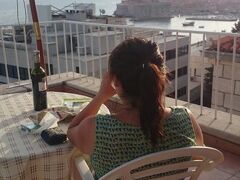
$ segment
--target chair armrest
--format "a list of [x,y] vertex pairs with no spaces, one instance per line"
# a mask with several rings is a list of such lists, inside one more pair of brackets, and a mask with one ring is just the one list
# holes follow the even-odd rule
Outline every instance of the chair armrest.
[[78,171],[82,179],[83,180],[94,180],[94,178],[86,162],[83,158],[80,157],[75,159],[75,164]]

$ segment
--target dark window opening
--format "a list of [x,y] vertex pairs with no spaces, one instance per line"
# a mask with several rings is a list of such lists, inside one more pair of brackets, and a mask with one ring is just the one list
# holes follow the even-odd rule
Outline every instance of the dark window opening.
[[45,64],[46,70],[46,74],[49,75],[49,67],[50,69],[50,75],[53,75],[54,74],[53,69],[53,65],[51,63],[50,66],[47,64]]
[[[185,67],[179,68],[178,71],[178,78],[182,76],[187,75],[188,69],[186,65]],[[175,78],[175,71],[173,71],[169,73],[168,77],[170,81],[174,80]]]

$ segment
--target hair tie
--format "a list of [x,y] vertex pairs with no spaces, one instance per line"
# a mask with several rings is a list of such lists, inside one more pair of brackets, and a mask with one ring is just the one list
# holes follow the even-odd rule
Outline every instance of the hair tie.
[[149,63],[143,63],[142,66],[143,70],[144,69],[151,64]]

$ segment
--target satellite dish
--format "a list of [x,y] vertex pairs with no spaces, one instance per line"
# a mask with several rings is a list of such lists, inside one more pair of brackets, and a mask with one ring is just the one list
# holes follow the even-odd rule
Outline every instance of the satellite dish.
[[100,9],[100,15],[102,15],[106,13],[107,12],[103,9]]

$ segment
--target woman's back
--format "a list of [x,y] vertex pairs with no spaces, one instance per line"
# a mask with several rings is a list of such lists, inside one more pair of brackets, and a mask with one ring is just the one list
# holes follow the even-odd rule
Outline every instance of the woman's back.
[[[165,98],[164,100],[166,86],[168,81],[167,74],[167,69],[165,65],[157,43],[137,38],[132,39],[128,39],[119,44],[111,53],[109,57],[109,71],[104,77],[99,90],[97,94],[84,110],[79,113],[69,125],[68,136],[72,143],[82,151],[91,156],[92,164],[96,172],[98,178],[114,168],[137,157],[154,152],[195,145],[196,143],[203,144],[201,131],[197,123],[190,112],[188,116],[186,109],[176,107],[172,109],[172,113],[169,118],[166,117]],[[120,98],[123,109],[117,114],[116,118],[113,116],[96,116],[100,106],[116,94]],[[196,139],[194,132],[196,133]]]
[[195,140],[195,136],[191,121],[187,112],[185,108],[179,107],[171,107],[172,111],[171,114],[164,124],[164,138],[157,143],[155,147],[153,147],[149,139],[147,140],[144,135],[140,127],[134,126],[123,122],[110,115],[98,115],[96,118],[96,140],[94,152],[91,156],[91,161],[97,177],[101,177],[102,176],[113,169],[129,161],[141,156],[155,152],[189,146],[196,145]]

